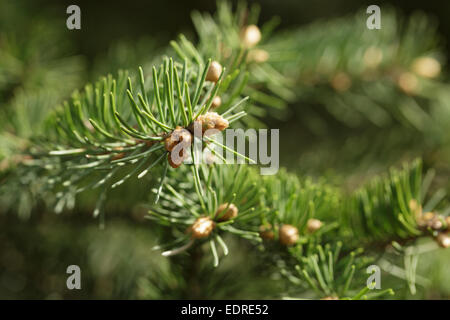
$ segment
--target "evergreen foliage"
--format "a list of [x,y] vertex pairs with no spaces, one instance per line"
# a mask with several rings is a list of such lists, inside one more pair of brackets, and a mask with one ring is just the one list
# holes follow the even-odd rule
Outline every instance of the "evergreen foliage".
[[[374,33],[363,26],[362,14],[285,31],[276,31],[277,18],[258,28],[259,7],[240,4],[234,9],[228,2],[218,1],[216,14],[193,12],[192,19],[199,40],[191,41],[182,34],[166,48],[140,62],[143,66],[130,71],[116,70],[123,58],[112,57],[110,73],[76,91],[82,77],[82,62],[78,57],[62,58],[66,53],[49,53],[40,36],[49,32],[34,29],[25,43],[14,41],[16,30],[2,29],[0,36],[0,212],[6,216],[14,213],[26,221],[40,210],[61,213],[76,210],[90,212],[104,228],[114,200],[131,211],[140,202],[139,210],[149,220],[153,239],[142,236],[143,247],[155,249],[148,257],[156,271],[138,280],[139,292],[132,297],[147,298],[226,298],[231,295],[298,299],[377,299],[400,295],[416,294],[416,284],[425,286],[427,282],[417,274],[419,256],[434,250],[444,251],[450,240],[448,182],[436,181],[434,169],[424,170],[423,157],[427,166],[433,166],[430,150],[439,150],[444,158],[448,148],[448,86],[441,71],[444,58],[433,23],[424,15],[414,15],[405,20],[392,10],[383,12],[383,30]],[[290,113],[299,115],[298,123],[310,134],[328,138],[320,146],[335,142],[332,131],[338,128],[362,134],[338,155],[354,164],[378,162],[379,151],[388,152],[398,165],[400,153],[414,143],[418,149],[405,157],[408,162],[350,190],[327,176],[317,178],[282,168],[275,176],[261,176],[256,166],[206,163],[176,164],[170,154],[175,145],[185,142],[192,160],[197,158],[196,142],[214,158],[222,157],[213,146],[247,160],[247,156],[231,149],[204,133],[206,125],[221,131],[228,127],[252,128],[269,126],[276,121],[285,121]],[[367,267],[374,264],[403,281],[391,282],[381,290],[370,290],[366,285]],[[111,250],[128,251],[128,235],[110,244]],[[132,280],[127,278],[118,294],[125,297]],[[126,193],[144,189],[140,200]],[[28,73],[30,55],[38,66]],[[331,149],[322,153],[322,161],[330,161],[327,155],[337,150]],[[200,135],[195,135],[195,125],[203,126]],[[148,268],[148,263],[142,262],[135,270]],[[133,251],[127,259],[136,260]],[[103,62],[99,69],[109,65]]]

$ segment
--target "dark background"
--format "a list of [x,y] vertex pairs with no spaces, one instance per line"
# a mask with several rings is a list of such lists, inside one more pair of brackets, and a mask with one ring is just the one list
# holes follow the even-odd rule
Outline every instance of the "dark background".
[[[44,10],[54,17],[60,13],[61,22],[64,26],[67,15],[65,11],[68,5],[75,4],[81,8],[82,24],[81,30],[67,31],[67,36],[72,38],[78,46],[79,53],[91,58],[106,50],[116,39],[125,39],[129,40],[138,39],[144,36],[150,36],[155,39],[163,46],[181,32],[188,32],[193,30],[189,13],[193,10],[215,12],[215,0],[192,0],[176,1],[172,0],[158,1],[131,0],[125,1],[95,0],[38,0],[29,2],[38,11]],[[317,20],[343,16],[365,8],[373,3],[379,5],[381,9],[385,6],[393,6],[406,15],[419,10],[436,17],[439,22],[439,32],[444,38],[447,48],[450,38],[450,1],[423,1],[419,0],[389,1],[367,1],[345,0],[338,1],[322,0],[309,1],[289,0],[262,0],[258,1],[247,1],[251,3],[259,3],[262,9],[260,18],[263,23],[274,16],[279,16],[281,20],[280,28],[303,25]],[[238,1],[230,1],[234,4]]]

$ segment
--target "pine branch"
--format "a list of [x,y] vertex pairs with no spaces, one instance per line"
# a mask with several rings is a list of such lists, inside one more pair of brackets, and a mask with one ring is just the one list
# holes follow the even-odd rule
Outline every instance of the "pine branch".
[[[212,57],[226,67],[223,87],[218,94],[221,98],[228,98],[217,109],[226,111],[238,98],[241,91],[246,95],[251,96],[251,105],[248,109],[249,114],[243,121],[251,127],[262,126],[267,116],[282,118],[286,116],[287,103],[295,98],[293,91],[293,81],[282,72],[279,65],[283,66],[285,62],[295,56],[295,52],[290,48],[284,50],[284,54],[280,54],[280,50],[270,45],[270,39],[273,30],[278,23],[277,18],[268,22],[259,29],[257,25],[260,7],[256,5],[249,7],[243,2],[233,11],[231,4],[225,1],[217,1],[217,10],[214,17],[207,13],[192,12],[192,18],[199,40],[197,46],[190,42],[184,35],[180,35],[179,40],[170,42],[173,48],[180,58],[199,63],[204,63],[205,59]],[[231,85],[234,79],[235,84]]]
[[[215,62],[207,61],[207,65],[175,62],[167,57],[159,69],[153,68],[153,73],[150,81],[146,80],[142,68],[136,77],[129,77],[126,72],[119,72],[117,79],[109,76],[92,85],[87,85],[82,93],[74,93],[71,100],[67,102],[46,120],[44,138],[38,139],[33,147],[29,149],[31,158],[26,165],[31,170],[46,168],[45,174],[62,199],[71,194],[77,194],[89,189],[104,188],[114,188],[133,177],[142,177],[151,169],[155,170],[164,165],[163,157],[168,157],[168,163],[176,169],[186,157],[184,154],[176,164],[171,151],[184,139],[184,149],[193,147],[192,138],[195,133],[195,125],[198,124],[200,135],[194,138],[202,140],[206,129],[223,130],[234,117],[234,110],[223,117],[209,110],[222,82],[223,72],[220,65]],[[121,172],[133,169],[120,179]],[[95,213],[99,212],[102,208],[96,208]]]
[[331,246],[328,244],[324,246],[319,245],[314,248],[312,248],[298,259],[298,264],[295,265],[295,272],[290,272],[286,269],[282,269],[283,275],[296,286],[290,296],[299,292],[302,294],[311,290],[315,293],[309,295],[309,297],[314,296],[323,300],[352,300],[376,298],[387,294],[394,295],[392,289],[385,290],[367,294],[369,290],[367,286],[360,290],[361,286],[366,283],[367,275],[365,271],[368,266],[373,263],[373,259],[362,255],[363,249],[359,248],[344,255],[340,254],[342,246],[341,242]]
[[[442,82],[441,69],[442,54],[441,42],[436,32],[435,22],[422,14],[416,14],[406,19],[393,11],[385,9],[383,13],[383,28],[375,33],[365,27],[364,12],[358,12],[354,15],[325,22],[319,22],[295,30],[279,33],[272,41],[274,46],[290,48],[299,53],[298,58],[286,63],[296,74],[298,99],[304,103],[322,104],[331,116],[351,128],[369,125],[379,128],[390,127],[398,123],[406,129],[425,132],[431,129],[431,123],[440,122],[430,105],[444,102],[438,97],[445,92],[447,85]],[[292,39],[302,39],[293,42]]]
[[[301,150],[292,156],[293,161],[301,157],[303,166],[320,172],[333,166],[339,171],[348,170],[350,175],[355,173],[355,165],[361,175],[378,163],[386,167],[397,164],[399,158],[412,160],[417,157],[434,160],[430,155],[449,144],[447,132],[449,127],[448,86],[443,66],[446,59],[441,39],[436,30],[436,21],[420,12],[406,17],[391,9],[383,8],[383,28],[374,32],[366,28],[364,10],[341,18],[315,22],[307,26],[278,32],[271,38],[270,45],[288,52],[292,50],[297,53],[296,58],[286,61],[280,67],[286,77],[294,80],[297,98],[293,109],[297,115],[295,122],[307,138],[302,142],[303,148],[291,148]],[[378,156],[386,153],[385,157]]]
[[[264,196],[263,190],[258,185],[258,173],[248,166],[210,165],[209,167],[201,166],[198,173],[193,173],[194,179],[185,179],[188,169],[179,170],[176,174],[168,178],[164,190],[160,195],[161,199],[158,206],[149,209],[151,219],[162,224],[176,229],[178,237],[174,242],[175,248],[170,244],[158,248],[171,249],[162,253],[167,256],[178,254],[187,250],[194,244],[198,246],[205,241],[210,243],[211,254],[214,258],[214,266],[218,265],[219,261],[218,248],[226,255],[230,252],[222,237],[227,233],[256,242],[261,242],[258,232],[258,217],[268,215],[267,208],[260,205],[260,198]],[[193,166],[192,171],[198,170]]]
[[428,190],[433,176],[427,174],[422,181],[422,166],[421,161],[417,160],[410,165],[405,165],[403,170],[392,169],[388,177],[375,179],[365,187],[355,193],[344,214],[343,229],[344,235],[354,239],[359,242],[366,242],[369,247],[373,245],[388,244],[394,240],[400,242],[417,238],[421,236],[437,236],[439,232],[446,230],[446,224],[443,216],[437,214],[435,210],[439,210],[439,205],[446,195],[442,189],[429,196]]
[[[195,45],[182,36],[171,46],[181,60],[164,57],[162,64],[130,75],[121,70],[116,78],[110,75],[78,92],[48,117],[45,122],[25,131],[24,152],[15,150],[10,153],[16,164],[1,174],[0,203],[20,203],[19,214],[26,217],[41,196],[53,205],[57,213],[74,207],[77,194],[87,191],[99,190],[94,212],[103,227],[106,199],[110,190],[149,175],[154,198],[148,206],[149,218],[168,229],[171,238],[155,248],[174,261],[181,261],[187,252],[196,254],[182,285],[197,298],[203,247],[207,247],[214,267],[218,266],[222,255],[230,254],[228,235],[246,239],[257,245],[261,257],[289,280],[301,294],[314,294],[320,298],[363,299],[393,293],[389,290],[372,294],[361,288],[362,270],[376,259],[368,254],[383,252],[388,244],[403,256],[405,268],[402,273],[411,291],[415,291],[418,249],[414,246],[416,238],[432,236],[442,247],[448,247],[449,221],[442,212],[450,212],[441,205],[446,193],[440,189],[429,198],[428,191],[433,176],[422,177],[422,166],[419,160],[401,170],[392,169],[388,177],[380,177],[351,195],[323,181],[315,182],[307,178],[300,178],[283,170],[277,176],[261,177],[249,166],[199,164],[199,150],[212,150],[212,157],[222,158],[212,145],[243,157],[208,135],[207,129],[225,130],[233,121],[245,125],[262,119],[272,113],[265,107],[272,106],[275,115],[281,116],[286,103],[296,99],[323,103],[333,116],[350,127],[358,127],[367,120],[378,127],[388,127],[394,123],[425,132],[445,113],[441,108],[436,114],[431,106],[438,102],[432,94],[446,88],[439,81],[440,64],[428,54],[436,48],[429,25],[424,24],[413,25],[422,18],[413,17],[405,33],[400,35],[395,32],[393,16],[387,15],[385,32],[365,43],[365,27],[353,39],[354,26],[346,21],[338,21],[325,28],[316,27],[284,34],[285,39],[269,37],[273,21],[260,29],[255,26],[259,9],[239,5],[235,14],[227,3],[219,2],[216,17],[194,13],[193,18],[199,37],[199,43]],[[27,128],[34,115],[25,108],[16,110],[15,127]],[[252,101],[250,122],[241,120],[247,113],[241,110],[249,94]],[[324,36],[328,44],[319,55],[313,43]],[[412,42],[412,35],[425,36],[419,51]],[[0,143],[9,146],[13,140],[3,133]],[[165,288],[149,283],[148,288],[171,291],[170,282]],[[30,96],[30,104],[40,105],[39,95]],[[393,50],[386,44],[396,41],[402,46]],[[298,98],[292,91],[299,82],[301,90]],[[182,161],[190,157],[194,164],[182,166]],[[435,66],[424,71],[419,62]],[[296,59],[295,52],[301,52],[306,59]],[[388,93],[388,100],[382,100],[380,93]],[[416,105],[420,98],[426,101],[425,105]],[[173,153],[179,145],[184,148],[177,154]],[[294,37],[303,39],[303,43],[295,43]],[[366,51],[351,50],[355,45]]]

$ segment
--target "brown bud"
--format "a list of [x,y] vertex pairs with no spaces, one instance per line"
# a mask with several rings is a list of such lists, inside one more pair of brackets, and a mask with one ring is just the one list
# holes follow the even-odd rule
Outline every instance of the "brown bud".
[[449,230],[450,232],[450,216],[447,216],[445,219],[446,224],[447,226],[447,230]]
[[251,47],[255,46],[261,39],[261,33],[259,29],[256,25],[250,25],[246,27],[245,27],[242,33],[242,39],[244,46],[248,48]]
[[222,103],[222,101],[220,97],[219,96],[215,96],[213,100],[211,105],[211,109],[217,109]]
[[449,248],[450,246],[450,235],[449,237],[448,233],[441,233],[443,232],[439,233],[437,237],[436,238],[437,243],[443,248]]
[[215,225],[214,221],[211,218],[207,217],[201,217],[196,220],[191,227],[190,230],[194,239],[198,239],[208,237],[214,229]]
[[352,83],[351,79],[350,78],[347,74],[343,72],[338,73],[332,77],[331,82],[331,86],[337,91],[342,92],[347,90],[351,87]]
[[416,199],[411,199],[409,202],[409,208],[414,212],[416,212],[419,208],[419,204]]
[[206,81],[217,82],[219,79],[222,72],[222,67],[220,63],[216,61],[212,61],[208,70],[206,77]]
[[266,62],[269,58],[269,53],[266,51],[262,49],[253,49],[248,53],[247,57],[247,61],[249,62],[262,63]]
[[383,53],[381,49],[372,46],[367,49],[364,54],[363,58],[365,65],[369,68],[376,68],[382,61],[383,57]]
[[275,236],[272,226],[269,224],[267,225],[262,225],[259,227],[259,231],[260,237],[266,240],[273,240]]
[[281,244],[288,246],[293,245],[298,241],[299,237],[299,233],[297,228],[291,225],[285,224],[280,228],[279,235],[279,237]]
[[179,164],[178,162],[176,163],[172,160],[171,153],[168,154],[168,159],[169,165],[173,168],[177,168],[181,165],[181,161]]
[[416,76],[413,74],[409,72],[403,72],[399,77],[397,81],[398,86],[406,93],[409,94],[413,94],[417,92],[419,84]]
[[309,219],[307,222],[307,230],[309,233],[313,233],[322,227],[323,223],[320,220],[316,219]]
[[438,76],[440,74],[441,70],[441,66],[439,62],[435,59],[431,57],[420,57],[416,59],[415,59],[412,65],[412,71],[416,73],[418,75],[422,77],[429,78],[434,78]]
[[432,225],[432,222],[435,220],[436,216],[436,214],[432,212],[425,212],[417,218],[417,222],[419,226],[424,228],[433,226]]
[[[238,209],[234,204],[222,203],[218,208],[215,215],[216,219],[220,221],[225,221],[233,219],[237,217],[238,213]],[[223,211],[226,210],[226,212]]]
[[178,168],[183,162],[186,159],[187,155],[184,148],[181,148],[178,155],[179,156],[178,159],[174,159],[172,156],[173,151],[168,153],[168,159],[169,165],[173,168]]
[[435,217],[434,219],[430,221],[429,226],[434,230],[438,230],[442,229],[444,225],[442,221],[439,217]]
[[177,126],[175,130],[164,140],[164,144],[167,151],[172,151],[177,144],[182,143],[183,146],[187,147],[191,145],[192,141],[192,134],[186,129],[182,127],[178,126]]
[[423,219],[427,221],[434,219],[436,215],[434,212],[427,212],[423,214]]
[[197,118],[196,122],[201,124],[203,134],[206,131],[211,129],[215,129],[221,131],[225,129],[229,126],[229,122],[217,113],[215,112],[207,112],[206,114],[202,115],[201,115]]

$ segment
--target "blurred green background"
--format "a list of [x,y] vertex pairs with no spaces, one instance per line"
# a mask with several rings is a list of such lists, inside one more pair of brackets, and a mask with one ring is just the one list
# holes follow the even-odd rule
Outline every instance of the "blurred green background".
[[[236,243],[242,252],[220,266],[213,280],[206,278],[203,283],[191,284],[187,278],[175,278],[174,274],[184,274],[150,248],[158,242],[160,228],[143,219],[144,211],[135,204],[148,192],[125,194],[121,189],[116,197],[111,196],[105,230],[99,230],[97,220],[93,219],[89,208],[82,208],[59,215],[46,211],[41,203],[36,205],[30,219],[24,220],[12,214],[0,214],[0,299],[80,299],[180,298],[191,297],[195,286],[206,286],[194,297],[203,298],[278,298],[270,293],[270,288],[278,288],[281,284],[275,279],[258,276],[258,269],[265,267],[255,258],[255,264],[241,264],[255,254],[244,244]],[[121,68],[134,68],[150,60],[181,32],[195,38],[190,16],[192,10],[214,12],[216,2],[209,0],[173,1],[68,1],[52,0],[20,1],[0,0],[0,107],[5,109],[29,103],[30,94],[45,98],[46,104],[37,108],[37,118],[40,108],[50,108],[69,96],[72,90],[81,89],[84,83]],[[290,117],[289,121],[269,120],[269,127],[280,128],[281,164],[295,171],[312,175],[326,175],[340,183],[352,174],[358,182],[406,158],[378,159],[380,165],[358,169],[339,152],[343,140],[322,142],[320,137],[313,137],[301,131],[297,117]],[[373,2],[335,1],[262,0],[257,2],[261,5],[261,21],[265,22],[277,14],[281,19],[280,30],[352,14]],[[420,288],[416,296],[411,296],[405,288],[394,288],[407,298],[450,298],[450,276],[448,272],[449,251],[443,254],[430,253],[423,257],[418,274],[429,275],[430,282]],[[436,1],[378,1],[379,7],[392,6],[407,15],[417,10],[423,11],[439,22],[438,29],[446,54],[450,37],[450,2]],[[79,265],[82,271],[82,290],[69,291],[66,287],[66,267],[72,264]],[[81,9],[81,30],[67,30],[65,9],[71,4],[78,4]],[[324,155],[323,162],[317,161],[317,149],[325,147],[337,156],[331,158]],[[220,282],[234,282],[234,286],[220,291]],[[23,130],[33,133],[32,124],[25,124]],[[120,197],[129,197],[127,203],[120,202]],[[299,140],[288,139],[292,135],[298,135]],[[449,168],[444,164],[442,171]]]

